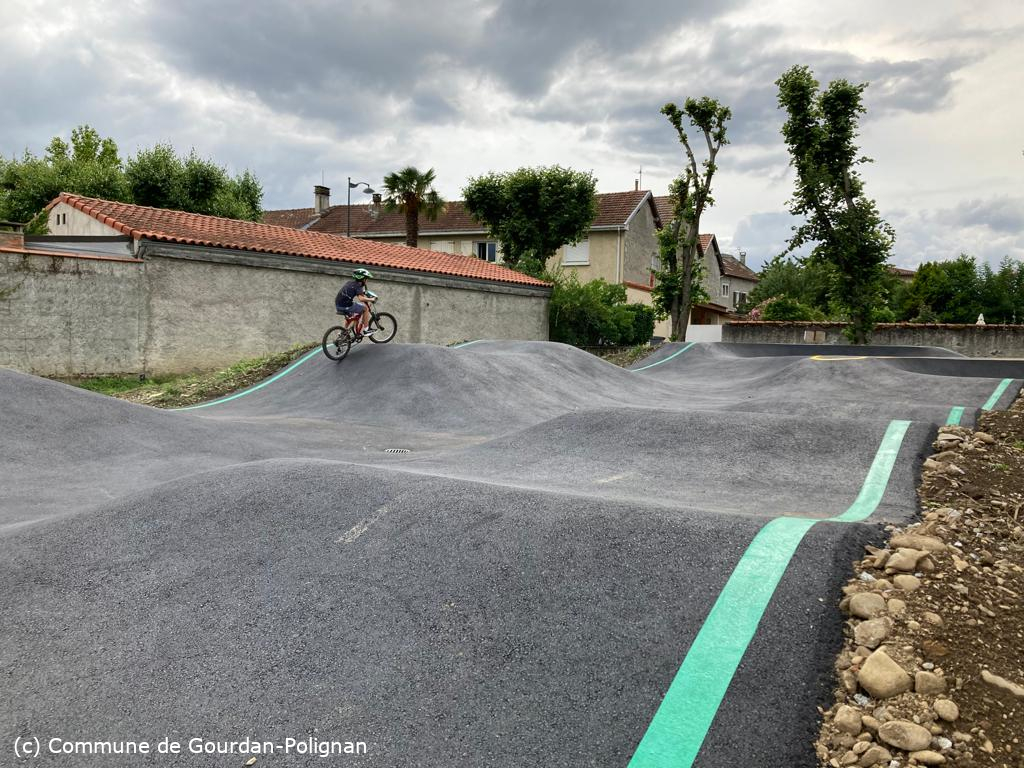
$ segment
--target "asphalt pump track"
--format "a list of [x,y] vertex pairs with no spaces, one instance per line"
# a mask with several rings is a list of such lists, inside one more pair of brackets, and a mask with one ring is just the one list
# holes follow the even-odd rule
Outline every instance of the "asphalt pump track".
[[[240,742],[366,743],[366,755],[335,760],[382,766],[812,766],[818,704],[827,705],[832,683],[830,663],[842,637],[836,597],[864,543],[881,541],[884,525],[914,518],[918,469],[939,424],[972,424],[980,409],[1005,407],[1020,389],[1024,362],[972,360],[938,349],[668,344],[629,371],[557,343],[479,342],[451,348],[401,344],[357,349],[339,365],[314,352],[283,373],[241,394],[178,412],[160,411],[0,369],[0,674],[3,680],[1,765],[18,739],[41,739],[41,761],[77,765],[241,765],[248,755],[149,755],[130,759],[48,755],[46,739]],[[259,755],[257,765],[332,764],[294,750]]]

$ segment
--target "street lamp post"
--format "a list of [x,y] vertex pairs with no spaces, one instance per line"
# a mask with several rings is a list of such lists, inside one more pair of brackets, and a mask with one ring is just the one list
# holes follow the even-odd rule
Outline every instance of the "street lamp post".
[[347,215],[346,236],[350,238],[351,218],[351,189],[360,186],[365,186],[363,193],[372,195],[375,191],[371,188],[367,182],[353,182],[350,176],[348,178],[347,201]]

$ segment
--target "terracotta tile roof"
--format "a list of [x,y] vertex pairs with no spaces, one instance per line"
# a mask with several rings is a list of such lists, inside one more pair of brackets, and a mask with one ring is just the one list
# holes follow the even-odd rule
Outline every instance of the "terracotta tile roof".
[[[368,204],[333,206],[318,220],[309,227],[310,231],[346,234],[348,210],[351,209],[351,236],[382,237],[405,237],[405,217],[403,213],[382,211],[376,218],[371,217]],[[486,227],[469,214],[463,201],[448,201],[444,212],[434,222],[420,216],[419,231],[421,235],[448,233],[486,234]],[[646,191],[630,191],[618,193],[600,193],[596,195],[597,213],[592,227],[624,225],[629,217],[645,198]],[[657,222],[658,212],[651,199],[652,212]]]
[[373,266],[534,286],[545,286],[549,284],[502,266],[472,257],[357,239],[266,224],[222,218],[95,199],[62,193],[46,209],[62,202],[133,238],[268,253],[298,256],[342,262],[369,267]]
[[[348,224],[348,211],[351,210],[351,235],[357,237],[361,235],[376,236],[405,236],[405,214],[398,212],[388,212],[381,210],[376,219],[370,215],[370,207],[365,204],[347,206],[343,205],[333,206],[318,220],[309,227],[310,231],[325,232],[334,234],[345,235]],[[419,222],[419,233],[426,234],[458,231],[486,233],[486,228],[469,214],[462,201],[448,201],[444,212],[438,216],[437,221],[430,221],[421,215]]]
[[[671,196],[656,196],[653,199],[660,216],[661,222],[663,226],[667,226],[673,219],[673,205]],[[700,247],[703,253],[710,245],[715,236],[714,234],[700,234]]]
[[[591,227],[610,226],[623,226],[631,215],[638,207],[649,193],[644,190],[612,193],[603,193],[596,195],[598,211],[594,221]],[[652,195],[650,206],[656,223],[660,221],[659,212],[654,204]]]
[[296,229],[300,229],[306,226],[314,219],[315,213],[314,208],[300,208],[296,209],[289,209],[268,211],[264,211],[262,219],[262,223],[279,226],[284,226]]
[[721,255],[724,275],[731,276],[756,282],[759,281],[758,275],[733,256],[726,254]]

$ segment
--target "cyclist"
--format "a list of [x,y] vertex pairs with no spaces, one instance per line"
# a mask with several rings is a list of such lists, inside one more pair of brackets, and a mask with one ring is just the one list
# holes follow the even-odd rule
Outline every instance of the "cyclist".
[[364,335],[369,332],[368,327],[370,316],[369,303],[375,300],[366,287],[366,280],[374,278],[372,274],[364,268],[356,268],[352,274],[353,279],[346,283],[338,293],[335,300],[336,311],[349,317],[361,316],[357,323],[355,331],[357,335]]

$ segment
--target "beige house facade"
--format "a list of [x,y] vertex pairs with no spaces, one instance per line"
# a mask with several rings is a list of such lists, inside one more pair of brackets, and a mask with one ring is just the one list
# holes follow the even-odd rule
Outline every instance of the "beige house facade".
[[[597,213],[586,238],[574,245],[565,245],[547,262],[550,269],[576,274],[581,283],[601,278],[613,284],[626,286],[628,301],[651,305],[652,269],[659,268],[657,232],[661,225],[654,196],[648,191],[636,189],[626,192],[596,194]],[[404,214],[383,212],[371,205],[331,206],[324,201],[324,188],[318,186],[314,208],[265,212],[264,222],[313,231],[344,235],[387,243],[405,243]],[[469,214],[462,201],[450,201],[436,221],[421,219],[417,247],[435,251],[465,255],[500,264],[503,260],[501,244],[488,236],[487,229]],[[668,325],[666,320],[656,326],[655,335],[667,335]]]

